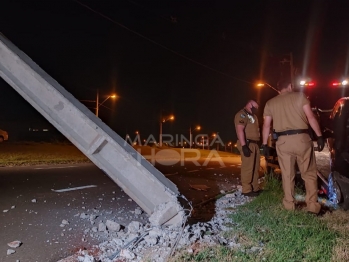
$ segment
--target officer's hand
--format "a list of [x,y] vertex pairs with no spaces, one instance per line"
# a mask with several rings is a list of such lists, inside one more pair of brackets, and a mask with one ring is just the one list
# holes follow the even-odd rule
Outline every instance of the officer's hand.
[[319,136],[317,140],[318,150],[320,152],[323,150],[325,143],[323,136]]
[[243,145],[242,148],[243,153],[245,157],[250,157],[252,151],[251,151],[247,145]]
[[267,144],[263,144],[262,143],[261,148],[263,152],[263,154],[265,157],[269,157],[270,153],[270,148]]

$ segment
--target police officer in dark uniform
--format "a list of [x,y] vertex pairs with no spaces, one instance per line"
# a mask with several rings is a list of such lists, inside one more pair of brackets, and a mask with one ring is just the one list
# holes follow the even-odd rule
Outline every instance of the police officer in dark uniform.
[[237,147],[241,154],[241,172],[242,194],[248,196],[257,196],[261,192],[258,181],[259,176],[260,160],[260,152],[258,144],[260,140],[260,134],[258,120],[257,116],[255,114],[258,108],[258,104],[254,101],[250,100],[243,109],[238,112],[235,116],[234,122],[237,135],[238,139],[237,143]]
[[303,180],[305,181],[307,211],[316,214],[320,212],[321,206],[318,202],[318,195],[317,172],[313,142],[309,134],[309,125],[314,131],[318,138],[318,147],[320,152],[324,146],[324,140],[317,120],[312,111],[309,101],[303,93],[293,91],[290,81],[282,81],[278,83],[279,95],[267,101],[264,111],[264,116],[262,149],[266,156],[268,149],[267,142],[270,131],[271,122],[273,122],[273,127],[278,137],[276,144],[276,148],[278,156],[278,161],[281,169],[284,194],[283,203],[284,207],[288,210],[295,210],[294,188],[295,184],[295,164],[297,164]]

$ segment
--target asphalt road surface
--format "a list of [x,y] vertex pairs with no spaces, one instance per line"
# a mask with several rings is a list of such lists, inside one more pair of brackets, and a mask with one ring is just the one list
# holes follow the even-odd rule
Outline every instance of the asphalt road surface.
[[[134,211],[139,206],[127,195],[106,175],[98,168],[92,164],[39,166],[27,167],[4,167],[0,168],[0,261],[4,262],[20,260],[22,262],[31,261],[46,262],[57,261],[72,254],[81,248],[88,248],[95,244],[101,243],[105,238],[105,234],[95,233],[93,237],[83,232],[93,226],[98,226],[99,222],[109,219],[125,225],[134,220],[145,223],[149,220],[147,214],[135,215]],[[240,166],[238,157],[231,159],[223,159],[224,163],[215,161],[204,163],[204,161],[179,163],[163,162],[155,165],[165,176],[176,184],[180,191],[195,207],[191,218],[191,222],[206,221],[211,219],[214,213],[214,201],[208,201],[219,195],[221,190],[228,191],[234,190],[239,183]],[[23,243],[14,254],[7,255],[8,243],[15,240],[19,240]],[[88,219],[83,219],[79,216],[85,214],[94,215],[92,222]],[[64,189],[79,188],[83,188],[65,192]],[[64,225],[63,220],[68,220],[69,224]],[[207,190],[197,190],[202,188]]]

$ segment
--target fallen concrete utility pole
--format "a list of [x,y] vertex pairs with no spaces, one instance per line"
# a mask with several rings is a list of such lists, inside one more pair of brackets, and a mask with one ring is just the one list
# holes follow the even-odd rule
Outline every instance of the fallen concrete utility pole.
[[183,222],[183,212],[177,198],[179,194],[177,187],[160,172],[146,160],[123,139],[97,117],[36,64],[4,36],[0,33],[0,76],[64,135],[97,166],[101,169],[131,197],[144,211],[150,215],[150,222],[155,225],[168,224],[178,224]]

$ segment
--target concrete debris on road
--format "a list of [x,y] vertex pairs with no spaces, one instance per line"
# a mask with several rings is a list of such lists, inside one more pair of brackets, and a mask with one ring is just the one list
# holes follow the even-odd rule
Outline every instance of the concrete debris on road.
[[135,215],[140,215],[144,212],[139,208],[136,208],[134,212]]
[[7,255],[10,255],[15,253],[16,251],[12,249],[8,249],[7,251]]
[[64,226],[69,225],[69,221],[65,220],[62,220],[62,224],[61,222],[60,227],[66,227]]
[[84,213],[81,213],[80,216],[80,218],[85,219],[89,217],[88,214]]
[[106,232],[107,230],[107,228],[105,224],[101,222],[102,223],[99,223],[98,227],[98,231],[101,232]]
[[[185,249],[190,253],[191,246],[195,244],[214,245],[223,245],[233,249],[237,249],[241,248],[238,235],[227,239],[225,232],[229,230],[228,223],[232,226],[233,222],[229,215],[233,213],[236,207],[244,204],[252,200],[252,198],[241,195],[241,187],[234,192],[227,194],[216,201],[216,212],[212,220],[191,225],[179,225],[163,226],[150,223],[143,224],[137,221],[133,221],[126,226],[119,225],[120,227],[119,231],[109,234],[113,231],[107,226],[111,226],[113,221],[106,222],[107,225],[103,233],[108,236],[107,240],[95,247],[99,252],[89,252],[85,250],[85,255],[81,251],[78,253],[79,259],[73,261],[93,261],[110,262],[117,261],[117,258],[127,262],[140,261],[165,262],[174,252]],[[256,246],[245,252],[262,252],[264,246]],[[67,258],[58,262],[65,262],[72,261]],[[95,226],[91,231],[95,232],[97,228]],[[92,253],[95,260],[91,260]]]
[[113,221],[109,220],[106,221],[106,226],[109,231],[113,231],[116,232],[120,231],[121,227],[121,225]]
[[8,246],[12,248],[16,248],[21,246],[22,242],[18,240],[14,240],[16,241],[13,241],[9,243],[7,243]]

